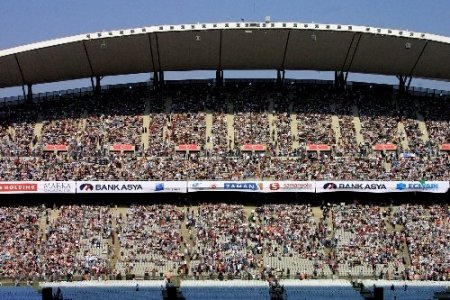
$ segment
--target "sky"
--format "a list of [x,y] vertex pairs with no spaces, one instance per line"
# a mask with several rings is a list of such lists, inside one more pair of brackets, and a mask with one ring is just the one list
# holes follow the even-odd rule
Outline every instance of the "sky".
[[[83,0],[0,0],[0,49],[5,49],[20,45],[83,33],[148,26],[157,25],[241,21],[264,21],[266,16],[270,16],[272,21],[290,21],[358,25],[424,32],[450,36],[450,0],[295,0],[291,1],[275,0],[165,0],[161,1],[147,0],[113,0],[105,1]],[[34,92],[42,92],[90,86],[90,80],[81,80],[34,86]],[[355,74],[349,74],[348,81],[358,81],[397,84],[396,79],[392,77]],[[322,79],[333,80],[333,74],[329,72],[298,72],[290,71],[285,76],[289,78]],[[225,78],[248,77],[276,78],[276,71],[243,72],[224,71]],[[214,78],[214,72],[171,72],[165,75],[165,79],[202,78]],[[106,77],[101,84],[109,84],[144,81],[149,79],[149,74],[113,77]],[[413,79],[412,86],[450,90],[450,83],[417,79]],[[0,89],[0,97],[22,94],[21,88]]]

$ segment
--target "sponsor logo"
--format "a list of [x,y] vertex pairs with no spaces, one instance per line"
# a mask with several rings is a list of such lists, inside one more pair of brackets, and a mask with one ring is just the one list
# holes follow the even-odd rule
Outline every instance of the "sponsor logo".
[[322,187],[325,189],[337,189],[337,185],[334,183],[327,183]]
[[95,186],[95,190],[98,191],[136,191],[143,190],[143,188],[141,184],[96,184]]
[[34,192],[38,191],[38,185],[35,183],[10,183],[8,184],[0,184],[0,192]]
[[[209,189],[209,187],[202,186],[200,182],[196,182],[192,183],[192,184],[190,188],[193,190],[198,190]],[[212,186],[211,184],[211,188],[215,188],[216,187],[214,183]]]
[[159,192],[165,191],[174,192],[178,192],[182,190],[182,188],[181,187],[171,186],[167,184],[163,183],[157,183],[155,186],[155,187],[154,191]]
[[155,188],[154,190],[157,191],[163,191],[164,189],[164,183],[156,183]]
[[[232,183],[224,183],[224,189],[231,190],[252,190],[254,191],[259,189],[259,188],[258,184],[253,182],[243,183],[236,183],[230,182]],[[262,184],[263,183],[259,184],[262,185]]]
[[333,183],[327,183],[322,187],[325,189],[333,189],[354,190],[386,190],[386,186],[385,184],[373,183],[341,183],[337,184]]
[[50,182],[48,183],[44,183],[43,188],[44,192],[51,193],[69,193],[73,192],[71,183],[65,182]]
[[406,184],[404,183],[399,183],[396,185],[396,189],[401,190],[405,190],[406,188]]
[[279,190],[280,188],[280,184],[278,183],[270,183],[269,185],[269,189],[272,190]]
[[[190,189],[195,190],[214,190],[219,188],[218,184],[216,183],[211,183],[210,185],[206,185],[206,183],[205,182],[203,186],[201,182],[195,182],[191,184]],[[179,188],[176,190],[180,190]]]
[[88,183],[85,183],[80,185],[80,190],[83,191],[92,191],[94,190],[94,186],[93,185]]
[[80,190],[83,191],[138,191],[143,190],[143,188],[141,184],[95,184],[95,185],[88,183],[84,183],[80,185]]
[[406,190],[438,190],[439,188],[439,184],[433,183],[420,182],[416,183],[406,183],[400,182],[402,183],[397,183],[396,188],[396,189],[401,191]]
[[283,183],[283,186],[282,184],[281,189],[286,190],[307,190],[312,189],[312,184],[310,183]]

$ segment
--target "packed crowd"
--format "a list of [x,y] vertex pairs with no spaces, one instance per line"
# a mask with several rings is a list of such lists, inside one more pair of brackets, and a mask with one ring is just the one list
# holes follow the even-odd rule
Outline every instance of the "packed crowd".
[[316,224],[313,214],[311,205],[284,205],[265,205],[257,208],[256,211],[259,219],[262,225],[262,231],[265,243],[265,247],[264,264],[268,266],[274,274],[281,273],[281,275],[294,275],[301,274],[311,276],[327,276],[331,275],[329,263],[329,258],[325,252],[325,245],[330,244],[327,236],[330,232],[324,218],[321,219],[319,224]]
[[212,122],[211,135],[208,142],[212,143],[213,149],[212,154],[216,156],[226,156],[232,149],[232,141],[228,134],[228,130],[227,123],[228,125],[227,115],[231,101],[226,94],[221,94],[218,96],[212,96],[206,101],[206,105],[207,110],[212,112]]
[[38,275],[41,267],[37,252],[33,250],[39,241],[39,223],[44,211],[43,207],[0,207],[0,277],[4,277],[15,278],[21,276],[26,273],[32,276]]
[[396,114],[396,109],[392,100],[388,98],[390,96],[383,96],[375,98],[368,95],[360,95],[356,100],[359,110],[362,129],[362,133],[369,147],[378,144],[394,144],[400,146],[400,137],[398,131],[398,117]]
[[275,147],[275,155],[285,157],[293,155],[295,150],[293,142],[297,141],[297,137],[292,135],[291,119],[290,112],[293,94],[286,96],[280,93],[272,99],[274,108],[273,107],[273,112],[275,120],[275,127],[276,129],[273,135],[273,139],[275,142],[274,149]]
[[183,92],[180,91],[171,99],[172,105],[168,123],[168,136],[171,141],[173,141],[174,145],[187,144],[193,144],[201,146],[199,147],[204,147],[206,139],[206,126],[205,119],[206,115],[205,110],[205,95],[195,93],[195,91]]
[[306,95],[302,93],[299,100],[295,102],[294,110],[297,116],[298,132],[298,139],[301,145],[305,147],[310,144],[323,144],[331,146],[335,144],[335,134],[332,128],[332,120],[331,122],[332,111],[331,106],[333,102],[332,95],[325,93],[305,93]]
[[110,236],[112,232],[111,216],[107,207],[90,206],[80,205],[70,205],[61,207],[60,214],[47,228],[40,252],[41,256],[39,263],[41,270],[41,274],[49,278],[52,276],[63,277],[82,276],[88,280],[92,275],[97,276],[110,273],[110,267],[107,258],[108,253],[99,252],[95,250],[105,246],[106,241]]
[[133,96],[119,94],[102,99],[90,105],[85,127],[81,134],[77,149],[79,153],[82,157],[86,157],[93,156],[97,154],[103,155],[109,152],[111,146],[115,144],[129,144],[134,145],[138,154],[141,150],[141,136],[143,129],[144,100],[137,95],[135,99]]
[[450,109],[450,102],[442,99],[434,99],[430,100],[426,99],[421,100],[423,101],[419,101],[419,111],[423,113],[428,133],[433,144],[446,144],[450,143],[450,120],[448,112]]
[[[106,94],[96,99],[87,97],[40,104],[36,109],[28,107],[10,107],[1,111],[0,136],[0,179],[5,180],[93,180],[226,179],[268,178],[287,179],[394,180],[421,178],[446,180],[450,178],[450,157],[448,152],[438,150],[439,146],[450,141],[449,103],[444,99],[434,100],[406,97],[395,100],[389,95],[378,96],[359,92],[337,93],[330,89],[301,88],[278,92],[269,88],[258,89],[253,87],[215,92],[209,89],[184,86],[161,94],[128,91]],[[199,152],[174,151],[179,144],[195,144],[199,146]],[[373,145],[391,143],[397,146],[397,151],[373,151]],[[307,144],[325,144],[331,147],[330,151],[306,151]],[[265,151],[240,151],[244,144],[263,144]],[[45,145],[67,145],[68,151],[45,151]],[[115,144],[131,145],[132,150],[116,151],[110,148]]]
[[449,280],[450,276],[450,207],[442,205],[416,205],[410,204],[400,206],[393,216],[392,223],[404,226],[403,233],[406,237],[406,240],[411,258],[411,266],[406,271],[409,279],[424,280]]
[[341,276],[339,277],[422,280],[448,280],[450,275],[449,247],[450,239],[450,209],[446,204],[422,205],[413,204],[383,207],[373,204],[324,204],[320,207],[313,207],[308,204],[268,204],[255,207],[220,203],[209,203],[191,207],[182,207],[167,204],[133,205],[120,214],[107,206],[65,205],[56,210],[51,210],[44,207],[0,207],[0,278],[59,280],[84,279],[132,274],[142,277],[160,278],[167,273],[186,275],[198,278],[221,278],[262,279],[274,276],[299,278]]
[[77,137],[83,133],[82,130],[83,126],[82,122],[82,118],[85,114],[86,105],[82,105],[87,101],[83,99],[79,103],[75,101],[63,101],[63,103],[45,103],[41,104],[41,109],[38,118],[42,120],[41,136],[37,144],[36,150],[39,154],[42,152],[45,145],[66,145],[75,150],[78,144]]
[[199,205],[197,211],[190,211],[187,220],[187,224],[192,235],[193,247],[189,252],[191,259],[191,271],[194,275],[211,274],[231,274],[235,277],[238,276],[246,279],[255,277],[257,268],[262,266],[257,261],[256,256],[262,253],[262,238],[259,227],[255,224],[246,219],[242,205],[212,204]]
[[181,250],[181,246],[183,242],[180,232],[181,222],[184,218],[184,213],[177,207],[170,205],[159,205],[147,206],[137,205],[131,207],[125,216],[120,216],[117,229],[120,234],[119,238],[121,249],[116,269],[123,274],[130,273],[140,275],[165,273],[170,271],[175,273],[180,269],[185,268],[186,264],[184,255]]
[[267,94],[256,94],[249,90],[244,90],[241,94],[235,95],[234,102],[234,136],[235,134],[234,141],[237,148],[247,144],[261,144],[267,147],[271,145],[270,134],[270,128],[267,109],[270,101]]
[[31,156],[33,152],[33,145],[37,142],[34,130],[38,115],[36,110],[31,109],[28,107],[17,107],[12,110],[8,110],[0,112],[0,155],[3,157]]
[[416,153],[421,156],[426,155],[434,147],[429,147],[431,144],[431,140],[426,143],[423,141],[425,140],[424,133],[420,129],[417,121],[418,117],[418,113],[420,109],[416,100],[411,103],[411,99],[405,98],[400,98],[398,101],[398,106],[402,117],[401,122],[403,123],[406,134],[409,142],[408,146],[411,153]]
[[75,276],[81,276],[86,279],[91,277],[110,273],[108,258],[109,252],[108,241],[112,232],[111,216],[107,207],[70,205],[61,207],[60,214],[52,220],[48,210],[43,207],[1,207],[0,212],[0,229],[1,233],[0,258],[0,277],[6,278],[23,279],[39,278],[49,280],[53,278],[71,278]]
[[387,217],[390,216],[390,211],[384,210],[378,206],[354,204],[334,205],[331,209],[334,231],[335,229],[334,240],[336,251],[336,263],[335,267],[339,272],[340,275],[363,276],[380,276],[384,278],[382,274],[393,277],[399,278],[404,270],[405,263],[402,250],[403,245],[405,241],[405,236],[397,232],[388,232],[386,221]]

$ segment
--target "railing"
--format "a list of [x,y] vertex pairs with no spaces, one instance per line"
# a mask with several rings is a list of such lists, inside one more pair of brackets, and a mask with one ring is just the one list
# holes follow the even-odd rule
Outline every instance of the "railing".
[[[45,101],[52,101],[62,99],[74,99],[93,95],[95,90],[91,87],[84,87],[73,89],[63,90],[43,93],[33,94],[33,103],[39,103]],[[225,86],[233,87],[237,85],[240,87],[263,84],[266,85],[276,85],[276,79],[224,79]],[[409,94],[413,96],[424,97],[450,97],[450,91],[417,87],[410,87]],[[108,91],[132,89],[152,88],[154,86],[151,81],[122,84],[101,86],[101,91]],[[206,79],[204,80],[168,80],[164,82],[165,86],[195,85],[200,86],[210,87],[214,86],[215,79]],[[314,80],[292,79],[285,79],[285,86],[307,85],[333,86],[335,81],[327,80]],[[365,87],[369,89],[380,87],[392,88],[394,93],[398,93],[399,89],[399,85],[393,85],[353,82],[348,82],[347,86],[351,89],[358,87]],[[19,96],[6,97],[0,99],[0,107],[23,104],[27,101],[23,94]]]
[[[0,277],[0,282],[6,285],[20,283],[26,284],[28,280],[35,282],[53,282],[64,281],[73,282],[86,281],[86,278],[79,274],[75,275],[55,275],[37,276],[23,276],[23,278]],[[189,274],[178,274],[176,272],[171,276],[176,276],[182,280],[221,280],[221,277],[225,280],[265,280],[269,277],[263,277],[258,275],[255,279],[250,273],[244,273],[237,275],[230,273],[225,273],[221,276],[217,273]],[[122,274],[118,275],[114,274],[93,275],[89,275],[89,280],[96,280],[104,282],[110,280],[163,280],[167,274],[159,271],[155,273],[151,272],[147,275],[136,275],[132,273]],[[412,280],[401,274],[392,275],[388,278],[387,276],[380,277],[380,274],[374,274],[370,276],[358,275],[351,276],[351,275],[344,276],[336,275],[325,275],[319,274],[315,276],[306,276],[302,279],[314,280],[333,279],[340,279],[352,281],[355,280],[374,280],[379,279],[413,281],[420,281],[418,280]],[[275,272],[279,280],[284,279],[301,279],[302,274],[296,273],[287,275],[283,272]]]

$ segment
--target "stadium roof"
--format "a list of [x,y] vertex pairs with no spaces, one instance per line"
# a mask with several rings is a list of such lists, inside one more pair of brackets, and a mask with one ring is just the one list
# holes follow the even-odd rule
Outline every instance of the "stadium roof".
[[192,24],[156,26],[85,34],[36,43],[0,51],[0,87],[4,87],[53,82],[90,77],[163,71],[210,70],[260,70],[264,69],[337,71],[389,75],[399,75],[450,81],[450,38],[433,34],[360,26],[285,22],[231,22],[227,23]]

